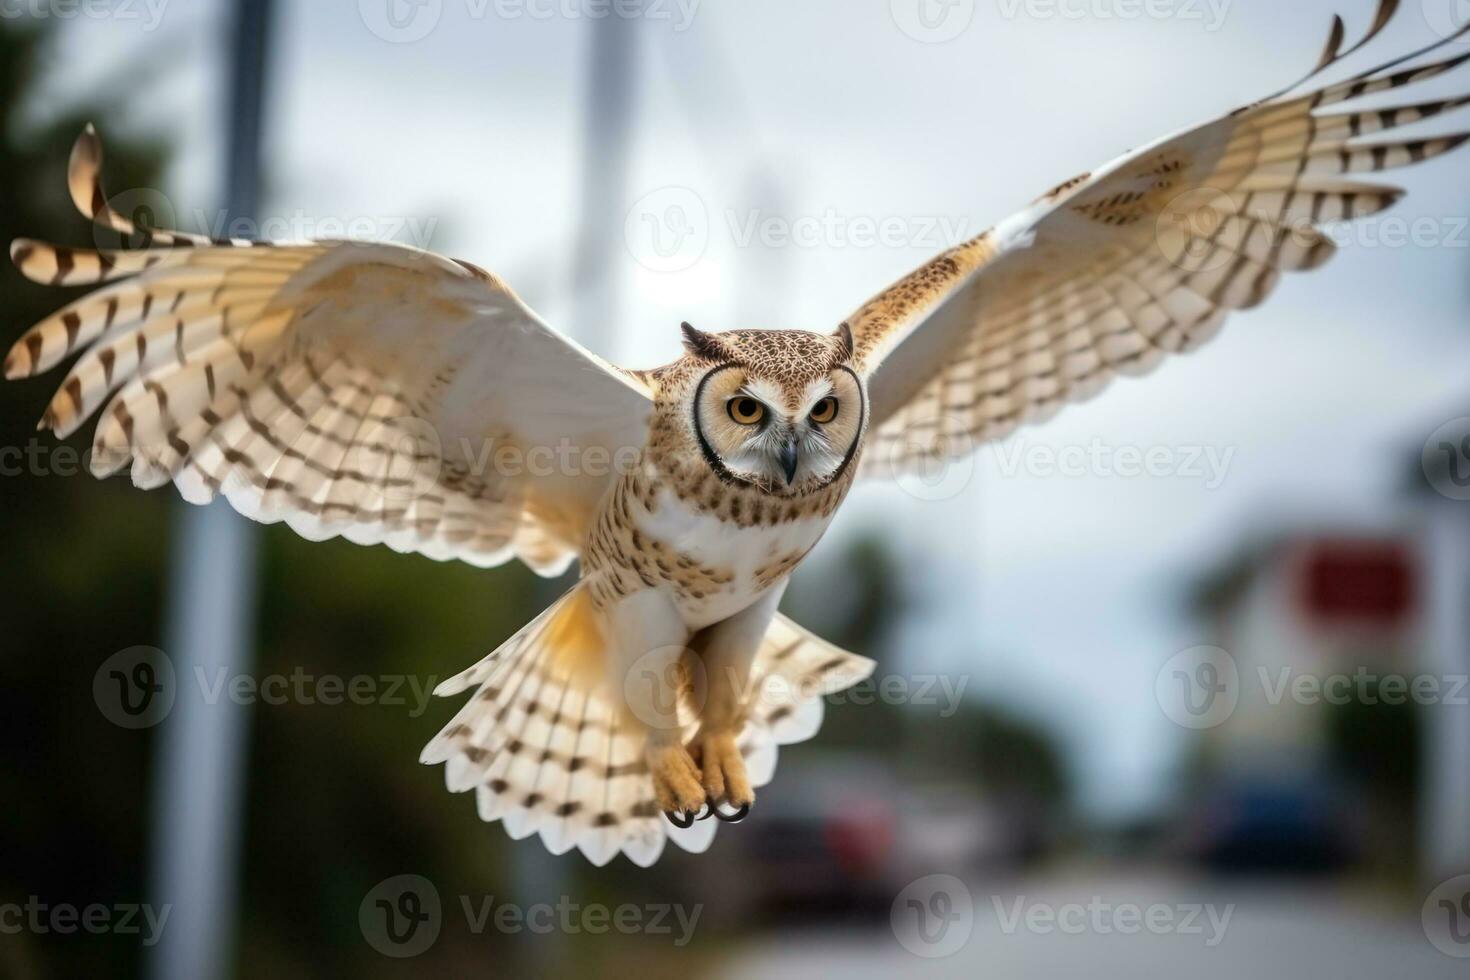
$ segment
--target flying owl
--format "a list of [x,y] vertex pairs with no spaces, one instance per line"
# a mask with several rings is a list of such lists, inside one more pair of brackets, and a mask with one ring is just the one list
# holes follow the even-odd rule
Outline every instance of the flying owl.
[[142,245],[120,250],[83,250],[16,240],[10,255],[28,279],[56,286],[108,283],[34,326],[7,355],[5,377],[28,378],[82,351],[40,423],[65,438],[101,408],[90,466],[101,477],[128,465],[138,487],[175,484],[186,500],[202,504],[222,494],[241,514],[319,539],[334,537],[488,567],[516,558],[549,577],[580,561],[578,583],[497,650],[437,689],[442,696],[475,691],[421,754],[423,763],[444,763],[448,789],[475,792],[481,818],[603,865],[619,853],[646,867],[671,840],[693,852],[708,847],[718,822],[742,819],[773,772],[779,746],[812,737],[822,722],[823,696],[866,679],[875,664],[821,640],[777,612],[784,589],[863,473],[898,474],[958,456],[1100,392],[1117,375],[1139,375],[1211,338],[1229,312],[1262,303],[1284,272],[1318,268],[1335,250],[1322,225],[1379,213],[1402,191],[1351,176],[1421,162],[1459,146],[1467,137],[1378,136],[1470,102],[1470,96],[1358,111],[1342,104],[1440,76],[1470,59],[1419,60],[1457,37],[1304,94],[1307,84],[1379,35],[1399,6],[1383,0],[1367,36],[1347,51],[1339,17],[1320,62],[1305,79],[1267,99],[1141,149],[1058,187],[991,231],[945,252],[866,303],[831,332],[762,329],[708,334],[685,324],[681,358],[657,370],[620,369],[552,331],[497,277],[472,264],[396,245],[333,241],[286,244],[208,238],[141,227],[111,207],[99,183],[101,144],[90,127],[73,147],[69,192],[84,215]]

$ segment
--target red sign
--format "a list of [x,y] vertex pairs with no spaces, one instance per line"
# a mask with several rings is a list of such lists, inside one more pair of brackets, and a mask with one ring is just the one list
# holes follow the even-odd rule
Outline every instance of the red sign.
[[1351,626],[1387,629],[1403,626],[1415,610],[1417,579],[1412,553],[1404,543],[1388,540],[1344,540],[1315,542],[1306,547],[1302,563],[1300,594],[1304,616],[1317,626]]

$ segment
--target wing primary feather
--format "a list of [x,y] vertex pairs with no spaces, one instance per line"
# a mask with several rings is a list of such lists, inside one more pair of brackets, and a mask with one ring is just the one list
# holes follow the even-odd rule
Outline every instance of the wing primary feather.
[[[559,574],[575,559],[615,472],[507,473],[469,454],[483,444],[596,446],[613,458],[646,442],[652,392],[647,381],[603,361],[551,330],[499,279],[473,265],[404,246],[350,241],[289,244],[223,240],[146,226],[121,211],[102,186],[103,149],[95,128],[88,126],[74,143],[67,169],[68,194],[82,216],[143,246],[110,250],[67,247],[18,238],[9,251],[21,274],[42,284],[101,286],[33,326],[8,350],[2,369],[7,379],[30,377],[80,353],[39,423],[63,436],[97,415],[92,471],[105,476],[132,461],[134,481],[148,488],[172,481],[187,501],[204,502],[224,491],[232,506],[254,519],[285,522],[309,538],[333,536],[489,567],[518,556],[539,575]],[[431,448],[394,449],[387,440],[429,431]],[[484,400],[493,392],[499,409],[486,413]],[[319,400],[311,386],[327,385]]]
[[[1322,107],[1414,85],[1453,71],[1470,60],[1470,54],[1425,58],[1470,34],[1470,23],[1435,42],[1307,94],[1290,95],[1301,83],[1239,111],[1158,141],[1050,194],[997,227],[994,250],[961,272],[947,252],[849,316],[872,404],[871,472],[894,473],[893,458],[907,465],[952,454],[1052,414],[1061,402],[1093,396],[1117,373],[1143,373],[1166,353],[1193,350],[1218,331],[1226,311],[1252,308],[1267,299],[1285,272],[1320,268],[1335,252],[1323,225],[1378,213],[1403,197],[1400,188],[1339,178],[1417,164],[1459,149],[1470,137],[1463,131],[1417,138],[1371,138],[1469,104],[1470,94],[1418,101],[1387,108],[1317,112]],[[1355,44],[1338,17],[1309,80],[1370,45],[1403,10],[1398,0],[1380,0],[1373,21]]]
[[1400,5],[1400,0],[1379,0],[1374,19],[1369,29],[1361,39],[1346,51],[1341,49],[1346,36],[1346,25],[1340,15],[1334,15],[1326,44],[1322,55],[1311,71],[1292,84],[1267,97],[1266,102],[1273,101],[1301,87],[1336,64],[1346,59],[1372,42],[1385,28],[1394,17]]

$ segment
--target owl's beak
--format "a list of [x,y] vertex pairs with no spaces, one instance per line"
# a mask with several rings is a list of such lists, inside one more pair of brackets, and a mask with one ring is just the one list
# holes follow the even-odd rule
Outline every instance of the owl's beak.
[[793,439],[784,442],[778,451],[777,457],[785,476],[787,484],[791,485],[794,481],[799,461],[797,442]]

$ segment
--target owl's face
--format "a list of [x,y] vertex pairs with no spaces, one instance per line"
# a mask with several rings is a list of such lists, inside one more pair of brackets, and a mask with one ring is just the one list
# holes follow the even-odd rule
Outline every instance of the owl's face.
[[866,393],[860,378],[848,364],[852,354],[850,335],[825,336],[791,331],[745,331],[716,335],[702,334],[686,326],[686,345],[697,362],[694,382],[686,403],[698,445],[707,463],[725,480],[739,482],[776,496],[793,496],[826,488],[844,472],[858,451],[867,414]]

